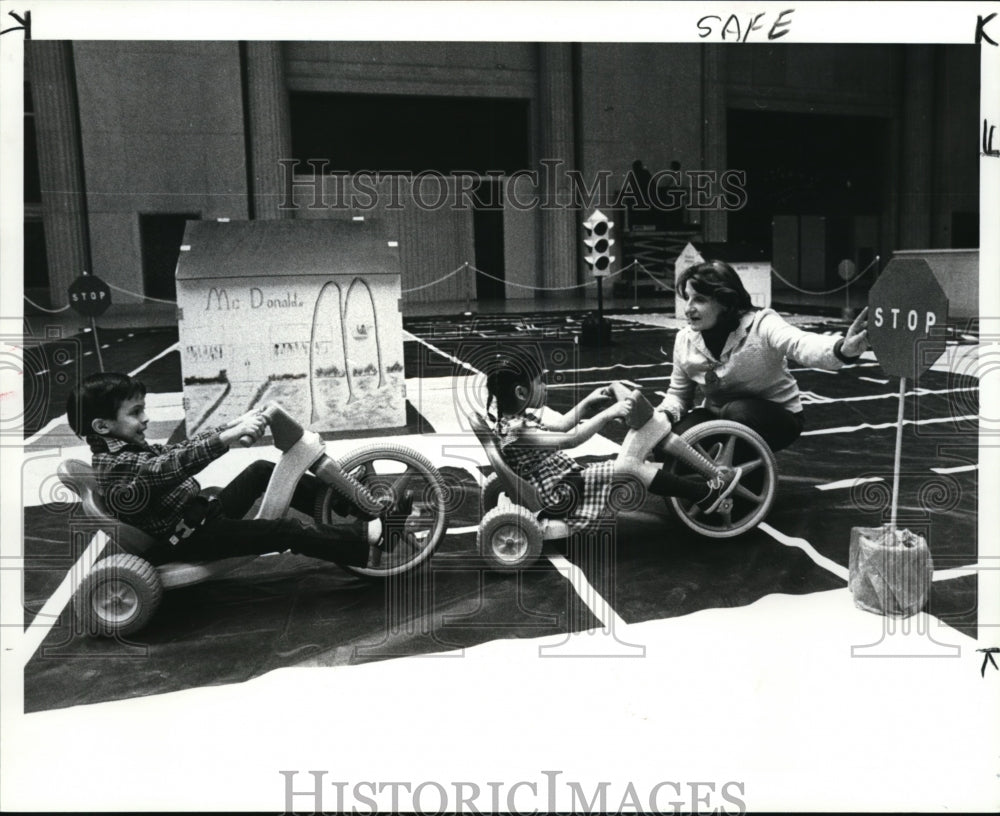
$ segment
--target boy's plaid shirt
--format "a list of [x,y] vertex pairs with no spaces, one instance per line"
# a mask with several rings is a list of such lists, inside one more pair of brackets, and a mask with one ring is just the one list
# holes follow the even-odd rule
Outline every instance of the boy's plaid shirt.
[[193,476],[228,450],[219,437],[220,428],[201,433],[189,440],[169,446],[131,443],[94,434],[85,437],[93,454],[92,461],[98,484],[112,513],[119,519],[158,537],[171,534],[183,516],[184,509],[200,492],[200,485]]

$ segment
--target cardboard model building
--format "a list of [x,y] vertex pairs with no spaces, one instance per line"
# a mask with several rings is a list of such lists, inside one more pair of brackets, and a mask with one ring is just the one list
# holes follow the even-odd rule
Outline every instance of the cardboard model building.
[[273,400],[315,431],[328,432],[405,426],[405,400],[398,247],[377,221],[282,221],[234,222],[192,221],[187,224],[176,272],[179,333],[187,430],[189,436],[230,420]]

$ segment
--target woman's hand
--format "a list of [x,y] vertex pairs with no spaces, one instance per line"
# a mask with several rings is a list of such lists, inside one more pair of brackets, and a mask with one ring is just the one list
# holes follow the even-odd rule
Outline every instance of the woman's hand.
[[841,351],[845,357],[857,357],[870,347],[867,334],[867,316],[868,310],[866,306],[859,314],[848,329],[841,345]]

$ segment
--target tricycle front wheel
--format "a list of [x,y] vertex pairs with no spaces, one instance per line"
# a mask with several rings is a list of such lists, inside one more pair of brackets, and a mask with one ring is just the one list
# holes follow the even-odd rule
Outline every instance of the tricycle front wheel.
[[[406,446],[373,444],[358,450],[337,462],[344,471],[365,486],[376,499],[387,504],[388,510],[382,517],[382,562],[379,567],[344,567],[351,572],[368,577],[384,578],[414,569],[428,560],[444,536],[447,524],[447,502],[448,488],[438,469],[422,454]],[[335,526],[343,521],[337,510],[344,510],[344,495],[334,487],[329,486],[317,496],[314,518],[318,523]]]
[[[749,427],[729,420],[713,420],[691,427],[681,437],[718,465],[738,466],[743,469],[742,479],[725,505],[720,511],[707,515],[692,501],[672,496],[669,501],[681,521],[696,532],[711,538],[727,538],[736,536],[753,528],[767,517],[775,496],[778,474],[775,456],[762,437]],[[693,469],[675,460],[672,469],[675,474],[683,476],[694,475]]]

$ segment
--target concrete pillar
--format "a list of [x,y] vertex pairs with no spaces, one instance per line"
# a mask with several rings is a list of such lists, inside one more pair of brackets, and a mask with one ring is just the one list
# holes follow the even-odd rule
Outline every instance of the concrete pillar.
[[91,272],[84,172],[73,61],[72,44],[68,41],[33,40],[25,43],[26,67],[33,97],[42,201],[42,211],[52,306],[60,307],[68,304],[67,288],[84,271]]
[[933,175],[932,146],[933,137],[934,45],[907,45],[904,54],[902,116],[902,131],[899,149],[901,161],[898,195],[899,207],[898,249],[918,249],[931,247],[931,224]]
[[278,160],[292,158],[289,105],[281,44],[274,42],[246,42],[246,84],[247,120],[249,131],[248,157],[252,203],[255,219],[269,220],[292,217],[292,211],[279,209],[278,205],[281,200],[283,178]]
[[[706,45],[703,50],[702,71],[702,166],[697,169],[714,170],[721,175],[727,168],[727,135],[725,65],[724,45]],[[709,210],[692,213],[692,217],[697,217],[701,223],[703,241],[724,243],[727,239],[727,213],[722,210]]]
[[[543,205],[540,209],[540,269],[536,279],[541,287],[559,287],[572,286],[578,282],[578,247],[577,212],[570,206],[571,186],[565,172],[575,166],[574,112],[573,105],[572,46],[567,43],[544,43],[539,45],[539,65],[540,159],[561,162],[557,172],[547,172],[540,167],[540,199]],[[559,292],[547,291],[542,296],[558,296]]]

